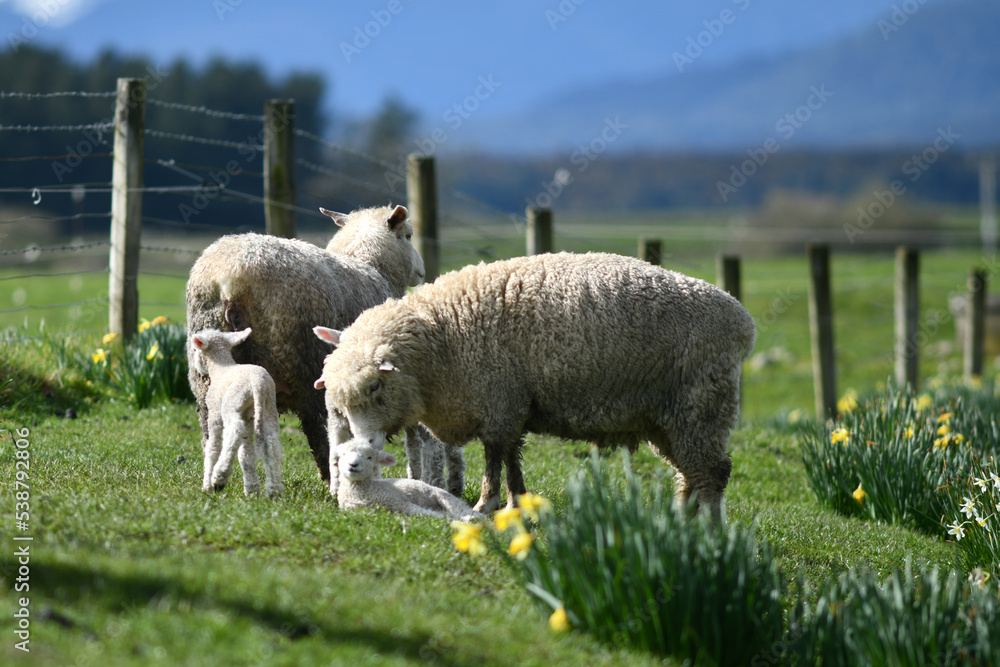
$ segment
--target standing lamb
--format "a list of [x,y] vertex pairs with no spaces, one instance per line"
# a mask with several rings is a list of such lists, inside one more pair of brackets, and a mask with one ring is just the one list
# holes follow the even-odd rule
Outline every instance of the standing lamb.
[[693,496],[720,518],[723,493],[732,469],[726,442],[738,416],[741,365],[752,349],[756,333],[752,318],[736,299],[708,283],[631,258],[602,253],[558,253],[471,266],[446,275],[404,297],[366,311],[346,331],[325,333],[339,345],[327,358],[317,387],[325,386],[327,407],[347,416],[353,434],[377,446],[404,425],[421,422],[442,442],[458,447],[477,437],[484,443],[486,468],[476,509],[484,513],[500,506],[500,470],[506,464],[508,505],[526,490],[519,465],[524,431],[592,441],[599,446],[625,446],[633,451],[642,440],[678,470],[677,495],[684,501]]
[[281,449],[274,381],[261,366],[235,364],[231,350],[250,336],[252,330],[248,328],[240,332],[223,332],[216,330],[204,330],[191,336],[197,370],[212,379],[206,397],[209,434],[204,450],[203,491],[223,489],[230,475],[237,452],[243,474],[245,494],[249,496],[260,492],[260,482],[256,467],[256,449],[260,451],[265,471],[265,488],[268,496],[279,496],[283,490],[281,479]]
[[340,481],[337,493],[338,505],[342,509],[378,506],[390,511],[411,515],[434,516],[465,521],[471,521],[483,517],[458,498],[440,488],[416,479],[376,479],[379,466],[392,466],[397,462],[393,454],[356,439],[352,439],[335,447],[339,457],[338,465]]
[[[225,235],[206,249],[192,267],[186,291],[188,330],[216,329],[238,331],[252,326],[254,337],[233,351],[236,361],[256,364],[267,370],[277,385],[279,411],[297,413],[322,478],[335,490],[337,474],[331,479],[330,441],[343,442],[351,437],[344,417],[327,413],[322,396],[312,388],[328,349],[309,332],[316,323],[345,328],[365,309],[406,293],[407,287],[418,284],[424,276],[424,264],[411,243],[413,230],[403,206],[362,209],[347,215],[319,209],[341,228],[324,250],[307,242],[257,234]],[[189,363],[189,380],[198,405],[205,446],[209,434],[205,399],[210,382]],[[407,443],[421,443],[421,438],[410,428]],[[189,344],[188,359],[193,362],[194,348]]]

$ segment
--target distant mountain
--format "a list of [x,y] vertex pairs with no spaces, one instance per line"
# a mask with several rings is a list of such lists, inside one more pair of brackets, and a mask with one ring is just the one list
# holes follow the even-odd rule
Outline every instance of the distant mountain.
[[[571,153],[583,147],[613,150],[778,150],[786,148],[916,147],[933,144],[939,130],[950,128],[956,144],[968,149],[1000,144],[1000,4],[993,0],[962,0],[924,5],[915,0],[898,4],[891,13],[856,35],[783,57],[750,61],[713,69],[699,68],[696,57],[682,69],[648,82],[622,81],[562,94],[526,112],[481,123],[468,143],[487,152],[534,154]],[[686,54],[683,44],[676,51]],[[609,131],[609,121],[618,127]]]

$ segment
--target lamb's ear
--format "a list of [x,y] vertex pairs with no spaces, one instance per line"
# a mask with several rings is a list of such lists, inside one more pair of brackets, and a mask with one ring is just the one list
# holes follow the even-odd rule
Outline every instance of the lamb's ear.
[[397,463],[397,460],[393,454],[384,450],[380,450],[377,455],[377,463],[381,466],[386,467],[394,465]]
[[199,350],[203,349],[207,345],[207,341],[199,334],[193,334],[191,337],[191,341],[195,348]]
[[349,215],[329,210],[321,207],[319,209],[321,213],[331,218],[339,228],[346,226],[348,220],[348,216]]
[[314,384],[314,388],[317,389],[323,389],[325,388],[325,384],[324,379],[321,377],[315,381]]
[[321,340],[335,346],[339,345],[341,337],[343,332],[341,331],[326,327],[320,326],[315,326],[313,329],[314,334]]
[[383,371],[397,371],[399,370],[391,361],[387,360],[382,360],[378,367],[378,370]]
[[226,334],[227,341],[229,342],[230,346],[234,347],[245,341],[252,333],[252,329],[250,327],[238,332],[230,332]]
[[408,211],[403,205],[397,205],[391,213],[388,219],[389,229],[394,230],[408,219]]

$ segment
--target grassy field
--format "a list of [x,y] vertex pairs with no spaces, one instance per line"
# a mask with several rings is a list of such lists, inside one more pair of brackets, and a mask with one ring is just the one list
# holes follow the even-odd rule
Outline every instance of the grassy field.
[[[446,522],[371,512],[341,513],[320,482],[295,418],[282,417],[286,495],[277,500],[243,498],[239,474],[222,494],[201,493],[201,451],[196,411],[191,404],[162,404],[139,412],[106,385],[90,382],[65,362],[57,336],[37,338],[43,316],[45,332],[90,331],[65,343],[81,355],[97,348],[106,322],[106,307],[99,303],[71,309],[32,309],[0,314],[0,325],[15,342],[0,342],[0,439],[0,504],[5,535],[32,536],[32,542],[5,541],[0,557],[0,662],[37,665],[164,664],[438,664],[442,665],[661,664],[660,657],[598,643],[581,633],[553,634],[546,625],[547,612],[527,594],[503,559],[490,555],[475,560],[454,550]],[[815,582],[864,560],[883,575],[910,557],[949,569],[959,561],[953,544],[896,526],[845,518],[819,506],[807,485],[795,417],[808,418],[813,406],[804,257],[746,258],[743,269],[744,302],[760,327],[755,356],[745,367],[744,420],[732,437],[733,472],[727,495],[729,521],[757,525],[758,535],[772,545],[788,580],[801,573]],[[886,380],[892,369],[892,257],[887,254],[833,255],[839,386],[867,393]],[[551,498],[558,512],[565,504],[565,481],[586,463],[588,444],[529,436],[523,470],[530,490]],[[106,293],[106,273],[0,281],[0,310],[98,298]],[[979,258],[967,252],[936,252],[922,256],[922,322],[932,322],[936,311],[947,312],[947,294],[963,289],[966,272]],[[140,279],[141,317],[164,315],[183,322],[183,278],[148,275]],[[952,320],[945,317],[921,352],[924,377],[958,371]],[[30,458],[29,528],[19,531],[14,522],[16,463],[13,430],[28,430]],[[564,246],[600,241],[599,247],[620,252],[635,247],[634,235],[580,227]],[[712,255],[678,250],[664,264],[699,277],[714,279]],[[670,469],[641,449],[632,464],[647,487],[670,483]],[[15,650],[18,597],[30,597],[31,653]],[[469,445],[465,500],[475,502],[483,466],[481,445]],[[447,268],[471,261],[472,240],[456,234],[445,258]],[[19,564],[13,550],[30,545],[29,590],[16,591]],[[187,266],[170,258],[143,266],[152,272],[183,275]],[[519,240],[509,234],[492,239],[495,255],[514,254]],[[24,267],[7,267],[0,278],[26,274]],[[54,274],[67,269],[41,265],[30,270]],[[72,407],[77,419],[60,417]],[[402,465],[386,473],[403,475]],[[389,445],[404,460],[401,446]]]

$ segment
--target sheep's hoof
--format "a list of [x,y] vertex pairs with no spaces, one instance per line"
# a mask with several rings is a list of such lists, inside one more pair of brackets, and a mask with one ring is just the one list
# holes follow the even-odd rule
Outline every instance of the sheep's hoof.
[[253,486],[249,486],[244,488],[245,494],[247,497],[260,495],[261,488],[258,484]]
[[487,514],[501,508],[501,498],[498,496],[493,496],[485,499],[481,499],[474,507],[474,511],[484,514]]
[[272,487],[268,487],[266,490],[266,495],[271,498],[275,498],[283,494],[284,488],[283,484],[279,484]]

